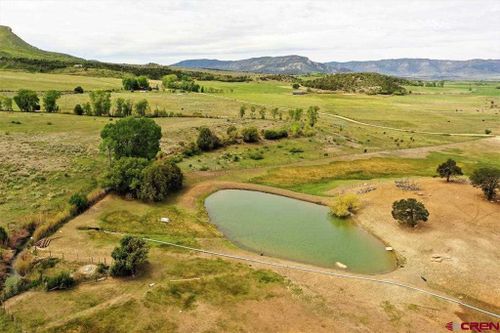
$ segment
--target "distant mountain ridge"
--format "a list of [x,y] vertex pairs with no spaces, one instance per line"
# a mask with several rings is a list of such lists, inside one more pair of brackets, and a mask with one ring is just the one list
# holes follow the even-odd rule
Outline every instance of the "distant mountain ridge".
[[[477,59],[461,61],[451,60],[417,59],[406,58],[402,59],[391,59],[371,61],[328,62],[322,63],[313,61],[306,57],[297,55],[271,57],[270,56],[231,61],[224,61],[213,59],[198,59],[182,61],[171,66],[190,68],[213,69],[243,72],[278,74],[338,73],[345,72],[373,72],[388,75],[410,78],[437,79],[500,79],[500,59]],[[41,62],[59,62],[59,64],[51,64],[58,68],[69,64],[90,63],[84,59],[65,54],[42,50],[29,44],[15,34],[10,27],[0,25],[0,68],[29,68],[33,70],[41,70]],[[105,66],[97,61],[93,61],[94,66]],[[114,67],[120,66],[114,63]]]
[[306,57],[295,55],[289,55],[291,56],[266,57],[262,57],[233,61],[224,61],[213,59],[199,59],[182,61],[171,66],[190,68],[196,68],[215,69],[237,71],[241,71],[261,73],[280,74],[301,74],[315,72],[328,72],[329,70],[328,65],[312,61]]
[[322,73],[357,72],[372,72],[389,75],[413,78],[448,79],[452,78],[475,79],[491,79],[500,78],[500,59],[477,59],[461,61],[457,60],[440,60],[417,58],[390,59],[370,61],[329,62],[325,63],[315,62],[304,56],[290,55],[292,56],[268,57],[262,57],[231,61],[224,61],[213,59],[199,59],[187,60],[171,65],[177,67],[211,69],[277,74],[304,74],[317,72]]

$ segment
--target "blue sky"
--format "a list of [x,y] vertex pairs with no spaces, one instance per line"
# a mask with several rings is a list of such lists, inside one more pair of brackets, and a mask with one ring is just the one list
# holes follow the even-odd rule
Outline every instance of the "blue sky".
[[222,1],[218,0],[190,1],[173,0],[165,1],[103,1],[0,0],[0,24],[11,26],[19,36],[37,47],[105,61],[142,63],[153,62],[169,64],[186,59],[200,58],[239,59],[257,56],[299,54],[317,61],[373,60],[386,58],[417,57],[447,59],[500,58],[500,1],[496,0],[371,1],[243,0]]

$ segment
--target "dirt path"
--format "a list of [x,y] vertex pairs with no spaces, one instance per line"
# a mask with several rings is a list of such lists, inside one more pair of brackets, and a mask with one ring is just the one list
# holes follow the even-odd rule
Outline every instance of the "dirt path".
[[454,133],[432,132],[422,131],[402,129],[391,127],[379,125],[372,124],[355,120],[347,117],[334,114],[331,114],[323,112],[319,112],[322,116],[333,117],[347,121],[353,123],[360,125],[389,130],[403,132],[419,134],[431,135],[446,136],[450,136],[473,137],[495,137],[495,135],[487,134],[465,133]]

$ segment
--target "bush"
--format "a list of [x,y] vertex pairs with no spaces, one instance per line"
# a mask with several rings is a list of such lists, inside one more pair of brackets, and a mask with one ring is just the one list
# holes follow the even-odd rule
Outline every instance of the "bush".
[[5,246],[7,245],[8,241],[8,234],[4,227],[0,226],[0,247]]
[[163,201],[171,193],[176,191],[182,188],[183,179],[183,175],[179,167],[171,161],[167,160],[159,160],[144,169],[140,193],[139,195],[140,199],[148,201]]
[[89,206],[88,201],[86,196],[82,194],[76,193],[71,196],[69,200],[69,203],[73,206],[75,213],[79,214],[80,213],[86,210]]
[[279,140],[279,139],[288,137],[288,133],[285,129],[277,130],[271,129],[269,129],[264,131],[264,138],[268,140]]
[[69,272],[64,271],[53,277],[47,277],[45,283],[45,287],[47,291],[68,289],[72,287],[76,284],[76,281],[70,276]]
[[80,104],[76,104],[73,110],[74,114],[78,115],[82,115],[84,114],[84,110],[82,106]]
[[78,87],[75,87],[73,91],[74,91],[75,94],[82,94],[84,93],[84,89],[80,86],[76,86]]
[[149,165],[149,161],[143,158],[129,157],[124,157],[114,161],[105,177],[104,183],[103,185],[120,194],[130,194],[137,198],[139,193],[142,181],[143,170]]
[[18,294],[22,292],[28,288],[28,285],[24,279],[19,276],[15,275],[8,276],[4,283],[3,296],[3,300],[5,300]]
[[330,210],[331,214],[335,215],[335,216],[343,218],[352,215],[360,206],[360,201],[357,195],[353,194],[346,194],[344,195],[340,195],[334,198],[330,206]]
[[489,135],[490,133],[491,135],[492,131],[488,129],[485,129],[485,134]]
[[253,160],[260,160],[264,159],[264,157],[262,153],[258,151],[254,151],[256,152],[250,152],[248,153],[248,157]]
[[254,143],[259,141],[260,139],[260,137],[258,131],[255,127],[251,127],[247,128],[242,129],[242,133],[243,141],[249,143]]
[[29,273],[33,265],[33,257],[29,252],[25,251],[18,256],[14,262],[14,269],[22,276],[24,276]]
[[423,204],[412,198],[404,199],[394,202],[392,206],[392,217],[402,224],[406,224],[410,226],[415,227],[418,223],[422,221],[424,222],[428,220],[429,213]]
[[197,155],[199,155],[201,152],[199,148],[194,142],[190,142],[187,147],[185,147],[182,153],[185,157],[189,157]]
[[201,127],[203,128],[200,128],[199,133],[197,140],[197,146],[203,151],[208,151],[213,150],[221,146],[221,142],[219,138],[214,134],[212,132],[209,128],[205,127]]
[[114,249],[111,256],[114,260],[114,264],[111,268],[111,275],[116,276],[126,276],[135,275],[137,271],[137,268],[147,260],[148,250],[144,240],[131,236],[125,236],[120,240],[120,245]]

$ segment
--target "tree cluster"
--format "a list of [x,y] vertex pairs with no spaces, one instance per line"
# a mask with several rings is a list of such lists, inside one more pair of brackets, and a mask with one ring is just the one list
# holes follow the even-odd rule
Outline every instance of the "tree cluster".
[[170,194],[182,188],[183,176],[181,170],[171,159],[154,159],[160,150],[161,128],[152,119],[128,117],[111,124],[107,124],[101,132],[101,150],[107,153],[110,161],[110,167],[103,184],[119,194],[134,196],[146,201],[162,201]]
[[142,75],[137,77],[135,76],[129,76],[131,75],[124,77],[122,80],[123,89],[126,90],[130,91],[141,90],[151,90],[148,78],[146,76]]
[[305,81],[302,84],[308,87],[325,90],[339,91],[359,93],[376,94],[391,95],[389,94],[399,95],[403,95],[407,93],[405,88],[401,85],[409,82],[403,79],[376,73],[339,73],[337,74],[326,75],[316,79]]

